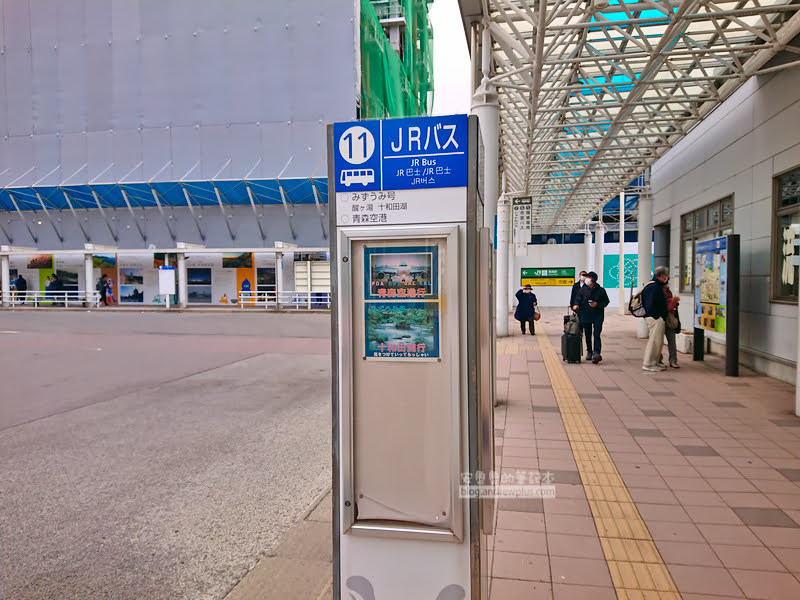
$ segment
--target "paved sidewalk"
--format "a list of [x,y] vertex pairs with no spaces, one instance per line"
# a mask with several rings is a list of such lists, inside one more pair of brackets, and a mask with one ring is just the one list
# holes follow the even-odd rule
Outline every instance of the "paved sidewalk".
[[556,499],[507,499],[498,502],[491,600],[524,599],[683,598],[687,600],[743,598],[800,599],[800,419],[793,416],[794,387],[742,369],[741,378],[724,378],[724,360],[711,356],[703,363],[693,363],[689,355],[679,355],[680,369],[654,374],[640,370],[645,340],[635,339],[635,318],[607,315],[602,364],[565,364],[560,357],[561,313],[551,308],[537,325],[537,336],[521,336],[517,323],[512,321],[513,336],[498,341],[498,389],[502,404],[496,410],[497,466],[502,473],[553,472],[556,486]]

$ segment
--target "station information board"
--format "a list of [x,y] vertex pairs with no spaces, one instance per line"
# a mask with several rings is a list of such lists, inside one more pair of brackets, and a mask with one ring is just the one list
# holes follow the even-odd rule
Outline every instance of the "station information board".
[[521,268],[521,285],[531,285],[532,287],[557,286],[572,286],[575,282],[575,267],[568,268]]

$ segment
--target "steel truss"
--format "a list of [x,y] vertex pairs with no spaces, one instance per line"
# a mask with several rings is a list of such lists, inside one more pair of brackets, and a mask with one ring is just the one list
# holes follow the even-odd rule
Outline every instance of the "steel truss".
[[[644,0],[636,3],[619,0],[486,0],[484,16],[492,38],[493,85],[497,86],[501,108],[501,166],[506,176],[508,194],[533,196],[536,233],[570,233],[578,230],[608,201],[629,184],[690,129],[751,76],[800,65],[800,48],[788,45],[800,30],[800,3],[796,0]],[[784,49],[799,58],[767,69],[768,60]]]

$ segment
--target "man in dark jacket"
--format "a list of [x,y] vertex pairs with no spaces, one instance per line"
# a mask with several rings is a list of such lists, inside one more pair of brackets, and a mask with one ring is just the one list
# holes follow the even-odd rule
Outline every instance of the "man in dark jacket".
[[601,335],[604,319],[604,309],[609,303],[609,299],[604,288],[597,284],[597,274],[592,271],[586,275],[586,284],[577,294],[576,301],[573,305],[573,310],[578,312],[581,325],[586,339],[587,350],[586,361],[590,360],[597,365],[602,359],[601,352]]
[[577,295],[582,288],[586,286],[585,281],[587,273],[586,271],[581,271],[579,281],[575,282],[572,288],[570,300],[570,306],[574,306],[576,303]]
[[15,298],[23,298],[21,303],[23,306],[26,302],[27,296],[27,282],[21,273],[19,273],[14,283],[17,293]]
[[667,301],[664,292],[664,284],[668,281],[669,273],[667,267],[661,266],[655,268],[653,279],[642,288],[641,295],[643,305],[645,309],[645,318],[649,331],[649,337],[643,361],[643,370],[653,372],[664,371],[667,366],[658,364],[661,358],[665,334],[665,324],[668,311]]

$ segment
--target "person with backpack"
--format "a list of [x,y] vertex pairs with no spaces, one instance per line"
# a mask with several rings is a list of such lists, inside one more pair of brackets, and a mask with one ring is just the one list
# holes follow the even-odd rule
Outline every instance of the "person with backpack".
[[598,275],[593,271],[586,274],[586,285],[577,293],[575,303],[572,308],[579,314],[581,327],[584,331],[587,349],[586,361],[591,360],[593,364],[598,364],[602,359],[601,351],[602,347],[601,336],[604,319],[604,309],[610,302],[605,289],[597,283]]
[[658,372],[668,369],[664,364],[659,365],[665,337],[665,331],[668,308],[667,300],[663,287],[667,283],[669,276],[668,268],[664,266],[657,266],[654,272],[653,279],[644,286],[640,292],[641,300],[644,311],[644,317],[649,329],[649,337],[643,361],[643,371]]

